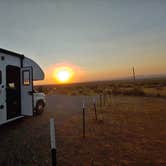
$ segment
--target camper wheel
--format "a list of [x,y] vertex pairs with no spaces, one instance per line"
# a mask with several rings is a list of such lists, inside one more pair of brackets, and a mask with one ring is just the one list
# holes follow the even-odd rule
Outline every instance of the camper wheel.
[[36,113],[37,115],[41,114],[44,110],[44,106],[45,106],[43,101],[41,100],[39,100],[36,105]]

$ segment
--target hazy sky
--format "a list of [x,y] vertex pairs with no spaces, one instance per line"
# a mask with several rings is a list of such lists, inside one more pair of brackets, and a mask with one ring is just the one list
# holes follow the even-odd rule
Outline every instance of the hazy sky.
[[0,47],[22,53],[27,56],[37,61],[45,71],[47,73],[55,64],[64,63],[68,63],[80,68],[85,74],[74,80],[78,81],[108,79],[112,78],[129,76],[131,73],[131,68],[134,64],[137,74],[166,74],[166,0],[0,0]]

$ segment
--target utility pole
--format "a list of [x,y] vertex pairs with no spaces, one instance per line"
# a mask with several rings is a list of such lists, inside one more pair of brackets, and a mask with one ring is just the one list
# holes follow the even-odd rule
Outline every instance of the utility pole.
[[133,67],[133,77],[134,83],[136,81],[135,70],[134,65]]

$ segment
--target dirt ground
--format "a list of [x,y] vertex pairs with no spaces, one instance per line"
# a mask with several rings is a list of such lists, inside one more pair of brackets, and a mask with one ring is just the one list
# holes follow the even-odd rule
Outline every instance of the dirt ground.
[[[103,108],[97,107],[98,121],[95,120],[94,111],[91,98],[72,96],[53,95],[51,96],[47,96],[47,110],[42,115],[35,117],[25,118],[0,127],[0,165],[7,166],[43,166],[50,165],[50,146],[49,123],[49,118],[54,116],[56,124],[56,132],[57,154],[58,166],[105,166],[136,165],[140,166],[145,165],[155,166],[160,165],[166,165],[166,100],[161,98],[141,97],[114,96]],[[86,106],[86,135],[85,140],[82,136],[82,101],[84,101]]]

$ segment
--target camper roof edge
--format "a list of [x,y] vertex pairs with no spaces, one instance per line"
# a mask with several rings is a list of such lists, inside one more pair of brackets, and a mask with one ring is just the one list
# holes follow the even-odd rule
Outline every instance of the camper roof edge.
[[25,55],[21,54],[11,51],[4,49],[0,48],[0,53],[8,54],[14,56],[18,57],[22,59],[25,57],[23,56]]

